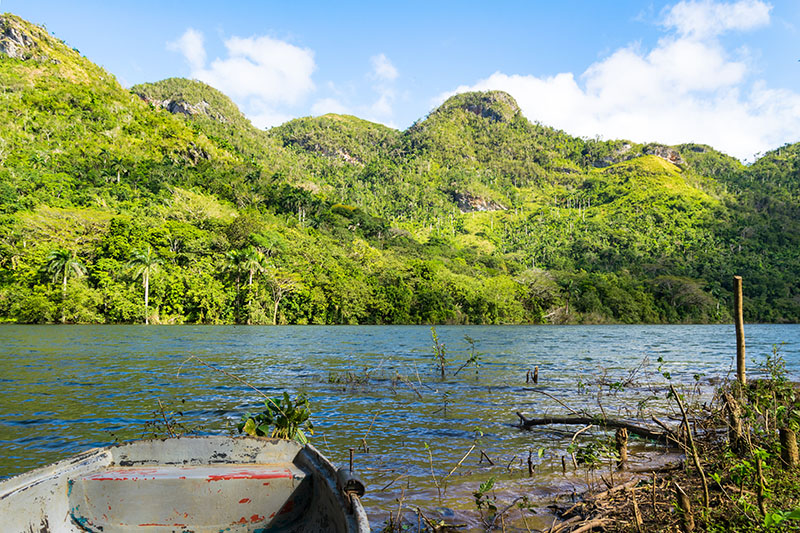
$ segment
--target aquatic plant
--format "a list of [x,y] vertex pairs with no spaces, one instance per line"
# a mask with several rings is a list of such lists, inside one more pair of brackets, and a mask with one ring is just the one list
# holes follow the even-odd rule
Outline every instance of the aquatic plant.
[[291,400],[289,394],[285,392],[282,397],[268,398],[265,402],[266,409],[260,413],[244,415],[237,427],[238,431],[253,436],[267,436],[275,438],[294,440],[306,445],[308,441],[305,431],[313,436],[313,425],[310,420],[311,412],[308,399],[305,395],[299,395],[295,400]]
[[433,343],[435,362],[440,372],[442,381],[445,379],[447,359],[446,358],[446,349],[445,344],[440,342],[439,337],[434,326],[431,327],[431,332]]

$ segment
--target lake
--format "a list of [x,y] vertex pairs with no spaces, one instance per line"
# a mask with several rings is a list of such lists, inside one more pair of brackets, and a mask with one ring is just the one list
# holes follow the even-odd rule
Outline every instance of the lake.
[[[355,449],[355,464],[369,488],[364,504],[376,529],[402,498],[406,508],[418,507],[469,522],[473,490],[492,476],[500,493],[547,497],[580,489],[588,480],[583,472],[562,472],[562,458],[576,427],[543,427],[531,433],[517,430],[515,412],[566,414],[568,408],[625,417],[671,409],[666,397],[666,374],[693,399],[707,402],[714,385],[735,374],[735,336],[733,326],[440,326],[435,329],[446,347],[447,377],[442,381],[434,362],[431,328],[411,326],[270,327],[220,326],[1,326],[0,336],[0,478],[11,476],[96,446],[143,437],[161,417],[159,400],[170,418],[201,434],[233,432],[242,414],[264,406],[253,389],[220,372],[210,370],[191,356],[238,377],[268,394],[305,392],[310,398],[315,432],[311,442],[339,466],[347,463],[350,447]],[[800,325],[746,325],[748,376],[756,376],[758,362],[778,344],[791,379],[800,380]],[[538,365],[539,384],[526,383],[527,373]],[[448,479],[442,481],[474,443],[476,447]],[[473,349],[479,362],[452,374],[467,361]],[[641,451],[651,451],[644,461],[658,454],[655,446],[640,444]],[[528,477],[527,457],[535,463],[535,476]],[[587,430],[577,441],[601,434]]]

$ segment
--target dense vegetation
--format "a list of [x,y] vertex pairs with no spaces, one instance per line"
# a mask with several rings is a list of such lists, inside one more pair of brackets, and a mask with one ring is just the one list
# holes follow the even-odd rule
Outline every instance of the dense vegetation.
[[0,320],[21,322],[282,323],[428,323],[705,322],[729,319],[731,275],[745,276],[748,321],[799,321],[800,309],[800,144],[784,146],[747,167],[705,145],[667,146],[581,139],[525,119],[511,96],[501,92],[460,94],[403,132],[348,116],[332,115],[294,120],[265,132],[254,128],[225,95],[199,82],[175,78],[125,89],[109,74],[42,29],[11,15],[0,16],[0,291]]

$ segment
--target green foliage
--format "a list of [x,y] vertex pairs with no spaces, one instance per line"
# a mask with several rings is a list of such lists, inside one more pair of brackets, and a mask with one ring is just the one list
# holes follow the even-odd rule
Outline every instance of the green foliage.
[[489,523],[493,517],[497,514],[496,497],[488,495],[494,487],[495,479],[494,477],[490,477],[489,479],[481,483],[477,491],[473,492],[473,496],[475,501],[475,505],[484,523]]
[[303,395],[298,396],[295,400],[291,400],[289,394],[284,392],[283,396],[267,399],[265,403],[266,409],[258,414],[246,414],[237,426],[238,431],[253,436],[267,436],[280,439],[295,440],[305,445],[308,441],[307,432],[313,436],[313,425],[310,420],[311,413],[307,397]]
[[[224,94],[200,82],[173,78],[124,90],[112,76],[39,28],[9,14],[1,20],[31,38],[24,60],[0,56],[1,122],[0,141],[0,291],[21,296],[21,301],[0,300],[0,321],[49,322],[59,318],[42,299],[58,306],[69,298],[41,288],[51,250],[72,250],[88,273],[75,288],[84,295],[74,320],[126,323],[140,318],[140,296],[122,272],[135,251],[150,248],[163,262],[146,295],[152,301],[144,319],[174,323],[423,324],[714,322],[730,320],[731,275],[746,274],[746,320],[767,322],[800,321],[800,182],[800,145],[786,145],[747,166],[706,146],[690,144],[675,147],[583,139],[526,120],[511,96],[499,91],[455,95],[404,132],[349,116],[329,115],[297,119],[266,132],[255,129]],[[248,248],[264,257],[258,267],[233,267],[232,254]]]
[[[788,380],[784,361],[777,347],[758,364],[760,378],[752,379],[743,388],[737,381],[718,390],[726,406],[718,415],[723,418],[717,421],[732,425],[727,440],[716,445],[709,443],[702,445],[708,450],[705,459],[712,467],[711,477],[726,497],[708,511],[709,530],[750,531],[755,523],[760,523],[768,530],[784,531],[797,529],[794,520],[800,520],[797,495],[800,484],[796,470],[785,463],[779,431],[787,429],[797,431],[800,412],[800,402],[793,384]],[[726,487],[736,487],[738,495],[726,492]]]
[[474,365],[475,371],[475,379],[477,380],[479,377],[480,354],[475,352],[475,339],[474,339],[468,335],[464,335],[464,340],[469,344],[470,348],[470,352],[467,360],[463,363],[461,367],[454,372],[454,376],[458,374],[462,370],[471,364]]
[[788,520],[800,520],[800,509],[796,509],[791,511],[783,511],[777,510],[767,513],[764,517],[764,527],[770,528],[779,526]]

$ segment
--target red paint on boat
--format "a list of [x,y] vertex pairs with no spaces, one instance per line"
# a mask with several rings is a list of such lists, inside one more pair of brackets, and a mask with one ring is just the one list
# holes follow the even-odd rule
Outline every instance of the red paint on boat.
[[250,503],[252,501],[248,498],[244,498],[240,500],[239,503],[242,504]]
[[207,481],[219,481],[241,479],[278,479],[291,478],[292,474],[288,469],[281,471],[243,471],[233,472],[216,475],[210,475],[207,477]]

